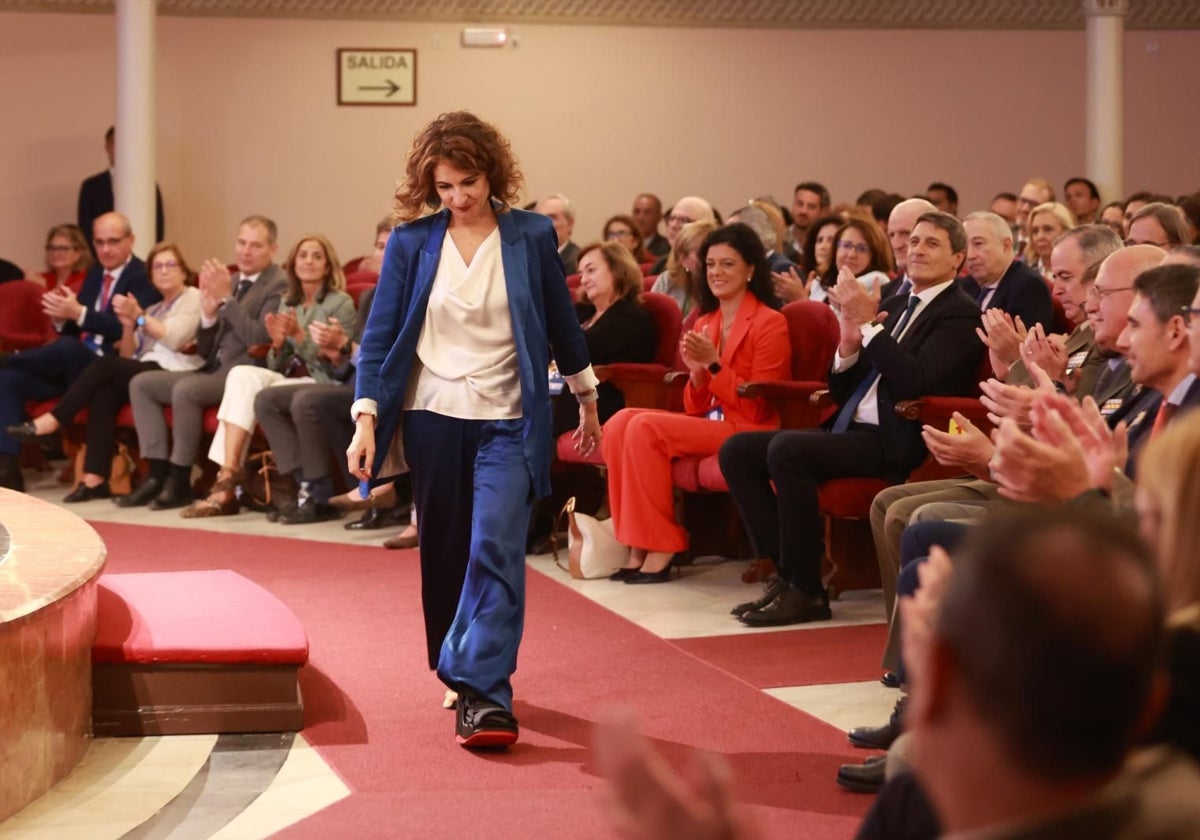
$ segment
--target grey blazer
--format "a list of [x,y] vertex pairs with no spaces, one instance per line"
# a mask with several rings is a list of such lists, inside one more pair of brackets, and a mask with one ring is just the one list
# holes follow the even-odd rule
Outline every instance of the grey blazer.
[[[247,352],[250,347],[270,342],[270,338],[263,320],[267,313],[276,311],[287,288],[286,274],[279,266],[272,264],[265,269],[250,287],[241,301],[230,301],[220,309],[216,323],[211,326],[197,330],[197,353],[207,359],[203,371],[226,370],[238,364],[253,363]],[[240,274],[232,278],[235,290],[240,279]]]

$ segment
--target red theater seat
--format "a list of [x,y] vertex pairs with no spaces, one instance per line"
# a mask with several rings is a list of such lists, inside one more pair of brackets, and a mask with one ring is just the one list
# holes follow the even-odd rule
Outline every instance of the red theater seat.
[[45,290],[37,283],[26,280],[15,280],[0,283],[0,351],[12,351],[28,349],[46,344],[54,334],[50,321],[41,308],[41,301]]

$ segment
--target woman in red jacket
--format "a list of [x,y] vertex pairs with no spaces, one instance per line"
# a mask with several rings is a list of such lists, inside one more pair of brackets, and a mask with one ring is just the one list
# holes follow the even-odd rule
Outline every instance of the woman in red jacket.
[[711,232],[701,249],[700,315],[693,329],[681,339],[681,356],[689,371],[684,414],[645,409],[622,409],[605,425],[602,446],[608,470],[609,499],[617,538],[632,548],[630,564],[612,577],[630,583],[666,582],[672,557],[688,546],[688,533],[675,522],[671,461],[678,456],[715,454],[727,438],[738,431],[778,429],[779,416],[765,400],[739,397],[737,387],[747,381],[788,379],[790,371],[790,347],[785,318],[779,312],[763,245],[752,229],[742,224],[732,224]]

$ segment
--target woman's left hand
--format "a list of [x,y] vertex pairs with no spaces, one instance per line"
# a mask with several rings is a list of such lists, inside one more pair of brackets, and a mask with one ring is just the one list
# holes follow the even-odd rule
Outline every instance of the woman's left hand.
[[681,356],[690,369],[698,370],[707,367],[714,362],[719,361],[719,354],[715,346],[706,334],[698,330],[694,330],[684,334],[681,340]]
[[591,455],[598,449],[601,439],[601,428],[598,416],[597,404],[593,402],[579,405],[580,424],[572,437],[575,443],[575,451],[579,454],[585,456]]

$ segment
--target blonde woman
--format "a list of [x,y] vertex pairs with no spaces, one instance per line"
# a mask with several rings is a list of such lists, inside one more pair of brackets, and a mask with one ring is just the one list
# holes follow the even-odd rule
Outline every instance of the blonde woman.
[[695,280],[700,274],[698,255],[706,238],[717,227],[713,222],[697,221],[685,225],[679,232],[668,257],[667,270],[661,274],[653,285],[651,291],[669,296],[679,305],[684,319],[690,315],[695,307],[698,293],[695,287]]
[[1076,221],[1069,208],[1060,203],[1052,201],[1035,206],[1030,212],[1028,224],[1029,238],[1023,257],[1027,265],[1038,270],[1049,283],[1052,279],[1050,256],[1054,244],[1061,235],[1076,227]]

